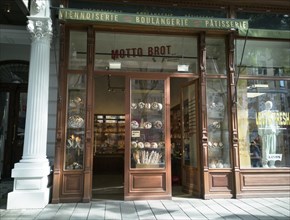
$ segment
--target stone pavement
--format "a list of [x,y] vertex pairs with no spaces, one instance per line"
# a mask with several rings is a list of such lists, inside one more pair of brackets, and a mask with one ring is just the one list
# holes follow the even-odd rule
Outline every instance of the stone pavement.
[[30,220],[35,219],[40,220],[90,220],[99,220],[103,219],[110,220],[116,219],[123,220],[175,220],[204,219],[242,219],[246,220],[257,219],[265,219],[290,220],[290,197],[282,198],[262,198],[240,199],[219,199],[207,200],[192,198],[173,197],[172,200],[149,200],[133,201],[111,200],[94,200],[89,203],[71,203],[49,204],[44,209],[29,209],[7,210],[6,205],[7,190],[11,190],[11,182],[10,186],[6,187],[1,184],[0,220]]

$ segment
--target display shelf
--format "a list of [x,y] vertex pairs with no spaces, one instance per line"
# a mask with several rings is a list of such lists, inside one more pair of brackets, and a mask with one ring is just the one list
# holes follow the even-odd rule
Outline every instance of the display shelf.
[[125,116],[123,115],[105,115],[95,114],[94,119],[94,154],[115,154],[117,153],[122,154],[124,153],[125,143]]

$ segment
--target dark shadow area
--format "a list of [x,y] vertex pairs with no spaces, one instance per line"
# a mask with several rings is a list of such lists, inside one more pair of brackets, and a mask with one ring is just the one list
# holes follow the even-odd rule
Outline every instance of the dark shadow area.
[[12,191],[13,189],[13,180],[11,178],[7,178],[7,179],[0,180],[0,209],[6,209],[7,203],[7,199],[8,193]]
[[123,175],[119,174],[98,174],[100,175],[95,175],[94,174],[93,179],[92,200],[124,200],[124,182]]
[[182,190],[182,186],[180,185],[173,185],[172,188],[172,197],[185,198],[194,198],[196,197],[192,197],[194,196],[188,193],[183,192]]

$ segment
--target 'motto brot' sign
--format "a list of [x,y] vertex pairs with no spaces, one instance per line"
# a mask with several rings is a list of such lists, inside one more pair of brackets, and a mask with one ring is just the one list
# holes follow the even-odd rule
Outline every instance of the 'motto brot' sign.
[[84,10],[70,9],[60,8],[59,13],[59,19],[66,21],[72,20],[73,21],[85,21],[98,22],[119,23],[140,25],[161,26],[173,27],[186,28],[193,28],[216,29],[228,29],[247,30],[248,28],[248,21],[246,20],[235,19],[217,18],[203,18],[167,16],[157,16],[145,15],[133,14],[117,13],[98,11],[88,11]]

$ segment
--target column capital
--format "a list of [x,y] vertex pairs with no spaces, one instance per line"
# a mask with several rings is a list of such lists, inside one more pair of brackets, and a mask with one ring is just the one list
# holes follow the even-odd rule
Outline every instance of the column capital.
[[49,39],[51,38],[52,34],[52,22],[50,18],[48,17],[40,17],[28,16],[28,23],[27,28],[29,32],[30,32],[32,36],[32,40],[39,40],[45,37],[49,37]]

